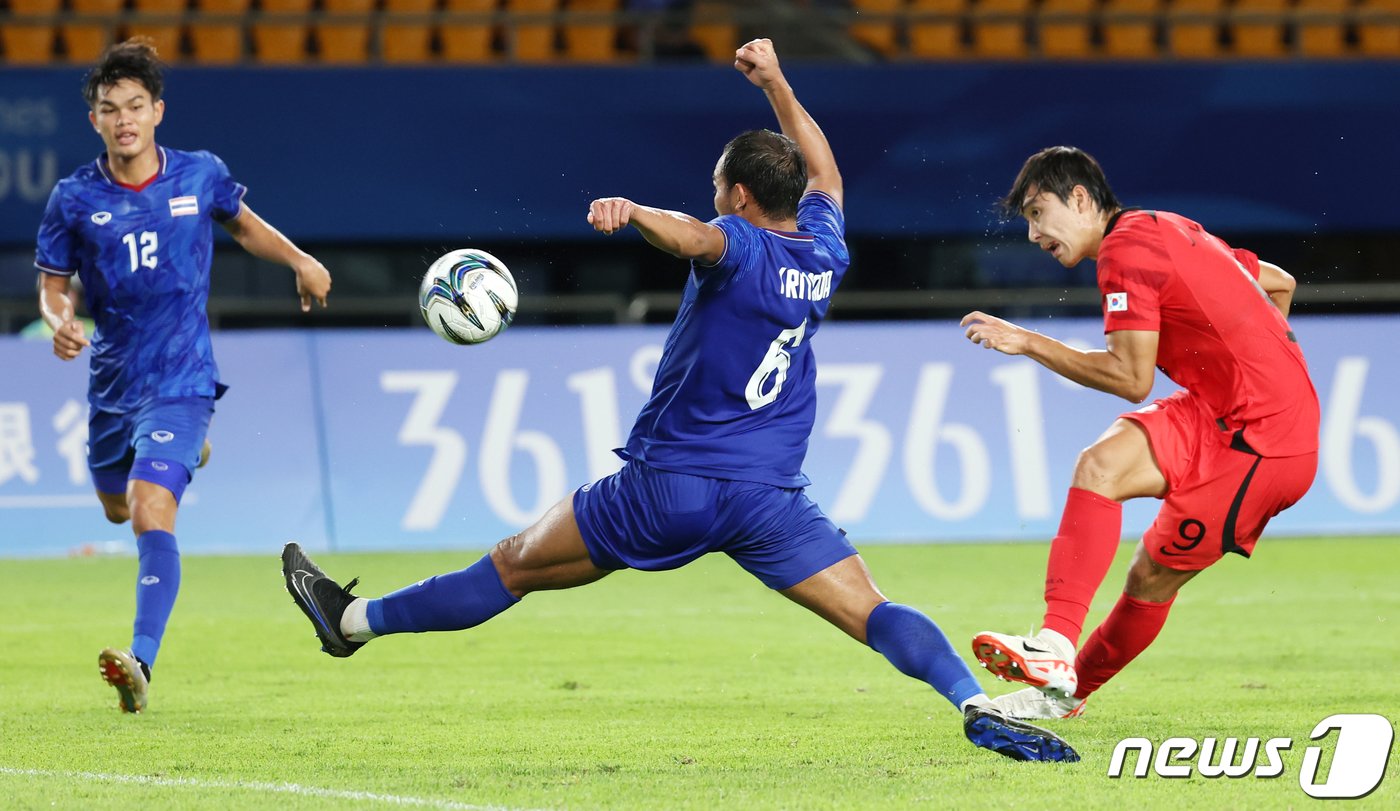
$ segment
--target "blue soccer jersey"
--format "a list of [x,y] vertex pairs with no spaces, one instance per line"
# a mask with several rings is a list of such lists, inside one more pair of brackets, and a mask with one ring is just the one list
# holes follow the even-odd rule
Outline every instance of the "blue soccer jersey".
[[86,303],[96,325],[91,341],[89,400],[95,409],[125,413],[157,398],[217,396],[223,391],[212,352],[206,308],[213,243],[212,224],[238,217],[246,188],[232,179],[224,163],[209,152],[186,152],[158,147],[161,167],[156,177],[140,188],[120,184],[110,175],[105,154],[58,183],[51,194],[38,234],[36,266],[45,273],[70,276],[76,272],[84,284]]
[[622,456],[663,470],[792,488],[810,484],[801,469],[815,417],[815,360],[810,344],[849,265],[842,211],[832,198],[818,191],[805,194],[798,206],[798,234],[762,229],[737,216],[722,216],[711,222],[726,235],[725,253],[713,268],[693,263],[680,309],[666,342],[650,398],[639,415]]

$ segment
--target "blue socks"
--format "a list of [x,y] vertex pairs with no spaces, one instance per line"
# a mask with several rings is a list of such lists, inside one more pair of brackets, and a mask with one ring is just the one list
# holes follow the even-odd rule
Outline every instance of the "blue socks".
[[173,533],[152,529],[138,536],[138,574],[136,592],[136,614],[133,631],[132,654],[149,668],[154,666],[159,647],[179,589],[181,570],[178,548]]
[[913,608],[891,602],[886,602],[875,607],[867,621],[866,635],[869,646],[882,654],[902,673],[926,682],[958,708],[967,700],[984,692],[968,667],[958,655],[940,628],[927,616]]
[[463,570],[430,578],[377,599],[368,600],[366,618],[372,631],[377,635],[412,632],[461,630],[479,625],[517,603],[519,599],[507,590],[488,554],[471,566]]

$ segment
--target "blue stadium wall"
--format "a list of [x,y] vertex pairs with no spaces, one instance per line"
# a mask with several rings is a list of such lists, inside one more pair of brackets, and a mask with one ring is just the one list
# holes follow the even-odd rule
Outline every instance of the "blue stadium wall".
[[[291,537],[314,549],[479,548],[515,532],[579,485],[618,468],[611,450],[623,442],[650,385],[666,330],[662,327],[562,327],[511,330],[485,345],[458,348],[421,329],[221,333],[214,345],[229,392],[219,403],[211,434],[215,456],[188,489],[178,531],[183,549],[274,553]],[[805,467],[814,499],[859,542],[1044,539],[1053,536],[1075,458],[1129,403],[1065,382],[1031,361],[984,352],[951,323],[862,324],[839,322],[825,326],[813,344],[820,360],[817,419]],[[1294,318],[1323,406],[1321,467],[1311,493],[1270,527],[1274,535],[1400,534],[1400,358],[1392,349],[1400,317]],[[0,349],[0,556],[51,555],[86,549],[130,549],[130,531],[103,521],[84,465],[86,365],[55,360],[48,342],[2,337]],[[1056,319],[1029,325],[1079,345],[1102,345],[1101,321]],[[1148,525],[1158,502],[1147,498],[1128,505],[1124,531],[1135,536]],[[1155,397],[1172,390],[1163,379]]]
[[[1341,232],[1395,228],[1400,221],[1391,198],[1400,183],[1400,63],[1349,62],[1114,66],[1097,65],[790,67],[790,80],[829,134],[848,182],[849,229],[859,234],[901,236],[981,233],[995,226],[990,208],[1028,154],[1050,144],[1075,143],[1097,154],[1126,202],[1186,212],[1220,232]],[[249,204],[301,241],[420,241],[432,247],[517,237],[584,237],[584,207],[595,196],[621,195],[702,215],[710,210],[709,175],[722,144],[740,130],[773,125],[762,95],[727,66],[689,66],[645,69],[486,68],[482,69],[288,70],[175,68],[168,77],[167,118],[158,139],[170,147],[216,151],[250,189]],[[29,244],[52,182],[101,151],[79,94],[82,70],[0,68],[0,244]]]

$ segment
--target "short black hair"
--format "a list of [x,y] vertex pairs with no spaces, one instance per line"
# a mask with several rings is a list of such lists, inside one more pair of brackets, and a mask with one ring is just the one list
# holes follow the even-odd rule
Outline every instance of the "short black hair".
[[786,136],[765,129],[745,132],[731,140],[724,148],[718,170],[724,181],[730,185],[743,183],[752,194],[759,208],[770,217],[784,219],[796,216],[797,207],[807,185],[807,167],[805,158],[796,143]]
[[160,99],[163,91],[163,65],[151,38],[138,36],[110,46],[104,51],[98,62],[88,73],[84,81],[83,95],[90,108],[96,106],[100,89],[113,85],[124,79],[130,79],[139,83],[150,93],[153,102]]
[[1020,214],[1027,195],[1033,186],[1038,192],[1052,192],[1062,200],[1067,200],[1075,186],[1082,185],[1103,212],[1112,212],[1122,207],[1109,185],[1101,167],[1092,156],[1080,149],[1068,146],[1056,146],[1044,149],[1028,158],[1019,173],[1010,191],[1000,202],[999,206],[1004,219],[1015,220]]

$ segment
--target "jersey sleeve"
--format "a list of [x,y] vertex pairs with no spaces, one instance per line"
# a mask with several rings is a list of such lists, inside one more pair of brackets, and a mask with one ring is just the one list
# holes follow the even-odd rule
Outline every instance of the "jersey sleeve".
[[1134,242],[1103,250],[1098,261],[1098,282],[1102,297],[1105,333],[1124,330],[1160,331],[1160,295],[1166,272],[1161,263],[1170,261],[1162,251],[1154,250],[1148,245]]
[[1257,282],[1261,273],[1260,261],[1254,252],[1244,249],[1232,249],[1236,259],[1249,273]]
[[821,191],[810,191],[801,198],[798,206],[797,223],[799,231],[812,234],[817,241],[834,256],[843,261],[849,261],[849,256],[844,237],[845,225],[844,213],[833,198]]
[[63,209],[63,192],[60,184],[51,191],[40,225],[37,238],[35,266],[43,272],[56,275],[69,276],[76,272],[78,263],[75,253],[75,241]]
[[205,152],[207,157],[213,166],[211,173],[211,216],[217,222],[226,222],[235,218],[240,214],[242,200],[247,191],[245,186],[233,180],[226,164],[219,158],[211,153]]
[[692,263],[697,277],[703,283],[719,282],[743,275],[755,265],[761,253],[759,238],[759,229],[737,215],[725,215],[712,220],[709,224],[719,228],[725,237],[725,250],[718,262],[711,266],[706,266],[696,262]]

